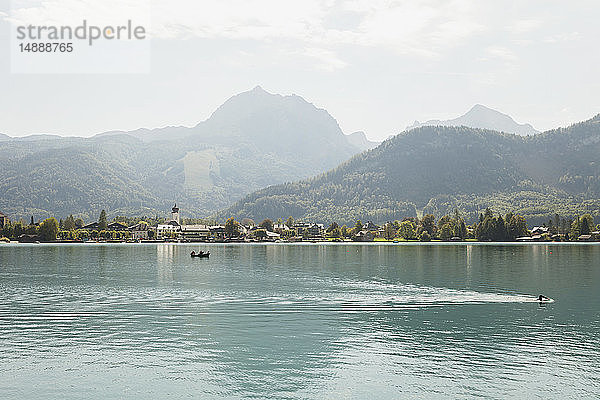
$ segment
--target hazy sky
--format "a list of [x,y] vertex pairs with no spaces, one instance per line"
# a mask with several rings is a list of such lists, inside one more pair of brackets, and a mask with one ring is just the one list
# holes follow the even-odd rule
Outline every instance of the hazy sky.
[[600,53],[598,49],[600,1],[580,1],[478,1],[305,0],[299,1],[263,0],[178,0],[160,1],[146,0],[151,18],[151,72],[147,74],[11,74],[9,57],[11,21],[30,19],[40,22],[56,23],[77,8],[97,17],[108,10],[129,16],[141,0],[14,0],[12,12],[7,1],[0,1],[0,132],[14,136],[38,133],[87,136],[107,130],[194,124],[205,119],[230,96],[258,85],[273,93],[297,94],[332,114],[346,134],[363,129],[371,139],[380,139],[404,129],[415,120],[446,119],[461,115],[477,102],[510,114],[520,123],[529,122],[540,131],[584,120],[600,112]]

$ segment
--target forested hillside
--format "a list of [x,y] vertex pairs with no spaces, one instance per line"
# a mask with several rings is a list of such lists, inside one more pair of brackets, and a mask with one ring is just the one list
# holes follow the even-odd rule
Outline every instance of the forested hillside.
[[574,215],[585,211],[600,215],[600,116],[566,128],[526,137],[463,127],[425,127],[413,129],[389,139],[377,148],[354,157],[337,168],[311,179],[269,187],[247,196],[222,214],[239,218],[248,217],[256,219],[292,216],[296,218],[349,223],[356,219],[382,222],[423,213],[448,214],[456,207],[472,220],[488,206],[499,212],[515,211],[532,221],[546,221],[557,212],[563,215]]

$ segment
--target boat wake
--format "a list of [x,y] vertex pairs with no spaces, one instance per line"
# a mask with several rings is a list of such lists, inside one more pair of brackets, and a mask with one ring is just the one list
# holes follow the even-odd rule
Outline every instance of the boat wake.
[[[533,295],[514,293],[503,293],[483,292],[472,290],[465,290],[407,284],[393,284],[378,282],[368,282],[344,281],[336,285],[344,295],[339,297],[332,293],[330,297],[313,298],[317,302],[328,302],[340,304],[357,305],[364,307],[420,308],[425,307],[438,307],[446,305],[487,304],[496,303],[539,303],[537,295]],[[551,298],[541,303],[554,303]]]
[[[338,281],[336,282],[327,282],[326,289],[317,293],[309,291],[301,293],[287,293],[283,295],[262,296],[257,294],[253,296],[242,296],[214,298],[208,301],[214,306],[227,308],[233,304],[255,312],[289,312],[314,311],[368,312],[418,309],[449,306],[485,304],[530,303],[539,303],[537,296],[513,293],[495,293],[424,286],[409,284],[393,284],[377,282]],[[552,303],[552,299],[544,303]]]

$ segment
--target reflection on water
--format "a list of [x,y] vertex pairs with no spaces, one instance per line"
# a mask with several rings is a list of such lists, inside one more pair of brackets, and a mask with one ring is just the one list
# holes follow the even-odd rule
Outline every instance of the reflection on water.
[[176,249],[176,245],[165,244],[165,245],[156,246],[156,251],[157,257],[156,261],[158,277],[158,283],[162,285],[169,284],[173,282],[173,262]]
[[[599,310],[600,246],[584,245],[205,245],[202,250],[211,250],[211,259],[192,259],[188,254],[196,245],[126,245],[54,246],[0,246],[0,372],[5,379],[0,383],[0,398],[154,398],[158,397],[233,398],[401,398],[406,397],[489,398],[555,398],[600,396],[597,380],[600,370]],[[541,292],[557,300],[541,308],[534,298]]]

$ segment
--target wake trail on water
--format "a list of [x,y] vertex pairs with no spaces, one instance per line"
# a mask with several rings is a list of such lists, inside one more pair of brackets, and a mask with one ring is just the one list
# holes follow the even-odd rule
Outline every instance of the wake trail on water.
[[251,313],[270,313],[275,312],[280,313],[310,311],[335,312],[367,312],[405,310],[479,304],[537,303],[537,296],[517,293],[494,293],[407,284],[392,284],[379,282],[351,281],[328,282],[325,290],[318,293],[310,292],[291,294],[267,296],[241,296],[234,298],[228,298],[212,299],[211,303],[218,308],[229,311],[229,306],[236,304],[239,308]]
[[520,303],[537,303],[537,296],[517,293],[499,293],[481,292],[473,290],[464,290],[406,284],[392,284],[376,282],[345,282],[340,284],[339,291],[311,296],[301,296],[294,298],[281,299],[273,301],[290,309],[311,309],[334,310],[350,312],[370,311],[403,310],[443,307],[447,306]]
[[[350,313],[411,310],[469,305],[539,303],[537,295],[487,292],[468,289],[457,289],[409,284],[396,284],[378,281],[364,281],[332,279],[308,282],[304,287],[284,288],[274,292],[238,290],[216,292],[159,288],[143,291],[122,289],[109,293],[96,293],[92,290],[79,293],[78,302],[63,304],[57,301],[55,291],[49,290],[18,302],[25,308],[18,311],[9,307],[7,303],[0,307],[0,326],[10,324],[15,327],[48,322],[69,323],[75,320],[116,318],[128,322],[138,319],[149,318],[157,311],[163,318],[177,318],[205,314],[226,314],[249,315],[312,312],[323,313],[337,312]],[[553,303],[551,299],[542,303]]]

